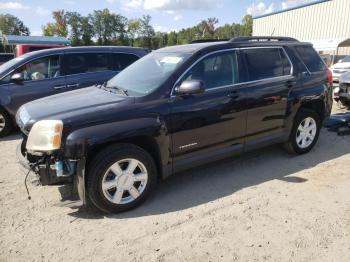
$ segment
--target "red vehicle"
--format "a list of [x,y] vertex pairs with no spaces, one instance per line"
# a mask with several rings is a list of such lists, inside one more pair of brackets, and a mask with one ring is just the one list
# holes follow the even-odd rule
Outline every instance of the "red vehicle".
[[16,57],[17,57],[29,52],[41,50],[46,49],[56,48],[67,47],[63,45],[46,45],[28,44],[21,44],[16,46]]

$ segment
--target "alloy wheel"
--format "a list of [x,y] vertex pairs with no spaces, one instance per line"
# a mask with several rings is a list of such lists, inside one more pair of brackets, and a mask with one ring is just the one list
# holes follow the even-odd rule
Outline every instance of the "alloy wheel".
[[302,149],[308,148],[313,142],[316,136],[317,132],[317,125],[315,119],[314,119],[310,117],[306,117],[300,124],[297,130],[296,137],[296,141],[298,146]]
[[6,123],[5,117],[0,113],[0,132],[2,132],[4,130]]
[[104,175],[102,179],[102,190],[103,194],[107,200],[114,204],[126,204],[130,203],[134,201],[142,194],[146,187],[148,179],[148,173],[143,163],[136,159],[129,158],[131,159],[124,159],[112,164]]

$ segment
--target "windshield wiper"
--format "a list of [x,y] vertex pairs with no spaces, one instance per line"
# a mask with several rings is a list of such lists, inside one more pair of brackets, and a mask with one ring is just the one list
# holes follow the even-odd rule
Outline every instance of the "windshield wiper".
[[121,93],[126,96],[129,96],[128,91],[129,90],[126,90],[120,87],[116,86],[110,86],[104,85],[105,88],[116,90],[117,92]]
[[107,83],[107,81],[106,81],[101,84],[98,83],[94,85],[99,88],[106,87]]

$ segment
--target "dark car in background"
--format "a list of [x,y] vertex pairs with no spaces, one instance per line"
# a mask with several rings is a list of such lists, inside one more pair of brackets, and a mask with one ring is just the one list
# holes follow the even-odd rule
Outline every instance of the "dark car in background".
[[69,47],[44,50],[32,52],[16,58],[0,66],[0,137],[9,133],[13,127],[15,114],[20,106],[32,100],[98,84],[102,84],[111,78],[116,74],[143,56],[148,53],[148,49],[127,47]]
[[91,203],[102,211],[115,213],[131,209],[142,203],[155,187],[157,180],[199,165],[277,143],[283,143],[288,151],[297,154],[308,153],[317,142],[322,123],[330,114],[332,105],[332,78],[331,73],[311,44],[303,43],[291,38],[254,37],[250,38],[238,38],[223,42],[201,43],[163,48],[155,51],[137,61],[110,80],[105,85],[70,92],[68,96],[58,95],[31,102],[22,106],[17,115],[17,122],[23,134],[23,141],[17,152],[23,166],[38,173],[42,186],[75,181],[76,188],[84,203]]
[[14,54],[10,53],[0,53],[0,65],[1,65],[14,58],[15,57]]

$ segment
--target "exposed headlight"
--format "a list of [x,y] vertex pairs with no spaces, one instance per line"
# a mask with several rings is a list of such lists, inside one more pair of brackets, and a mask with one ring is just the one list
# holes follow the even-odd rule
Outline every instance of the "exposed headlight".
[[334,94],[337,95],[339,94],[340,89],[341,88],[337,87],[335,88],[334,89]]
[[29,134],[27,141],[26,147],[29,152],[42,152],[49,153],[60,148],[61,146],[61,139],[63,127],[63,122],[60,120],[42,120],[34,124]]

